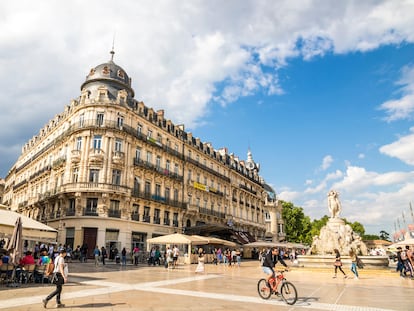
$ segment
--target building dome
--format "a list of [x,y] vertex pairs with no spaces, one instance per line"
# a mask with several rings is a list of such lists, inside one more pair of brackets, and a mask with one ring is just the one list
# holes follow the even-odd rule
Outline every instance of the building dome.
[[128,94],[129,99],[131,99],[135,96],[134,91],[131,86],[131,80],[123,68],[114,63],[113,59],[114,51],[111,51],[111,59],[107,62],[90,69],[89,73],[86,78],[86,80],[81,86],[81,91],[89,90],[91,94],[95,93],[99,87],[106,86],[109,92],[109,96],[114,100],[117,96],[118,91],[125,90]]
[[276,200],[276,193],[274,189],[270,186],[268,184],[264,183],[263,185],[264,189],[267,193],[267,197],[269,202],[275,202]]

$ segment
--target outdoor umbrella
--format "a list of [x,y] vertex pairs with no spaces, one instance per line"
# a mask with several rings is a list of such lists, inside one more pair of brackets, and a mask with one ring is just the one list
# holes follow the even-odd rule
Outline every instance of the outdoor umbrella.
[[21,217],[18,217],[16,221],[13,233],[6,247],[10,254],[11,259],[11,263],[15,264],[13,265],[18,265],[22,256],[23,252],[22,227],[22,222]]
[[[14,230],[12,235],[7,245],[7,250],[9,251],[10,255],[10,263],[14,264],[16,267],[19,263],[22,257],[23,251],[22,226],[22,222],[21,217],[18,217],[16,221]],[[14,269],[13,272],[12,279],[14,280],[15,273]],[[16,282],[9,285],[12,286],[17,286]]]

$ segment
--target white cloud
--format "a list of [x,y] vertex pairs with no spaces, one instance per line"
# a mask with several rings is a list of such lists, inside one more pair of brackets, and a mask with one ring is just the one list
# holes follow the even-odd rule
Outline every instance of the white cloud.
[[410,128],[411,134],[401,137],[396,141],[390,144],[380,147],[379,150],[380,152],[389,156],[397,158],[405,163],[410,165],[414,165],[414,154],[413,150],[414,142],[414,127]]
[[328,155],[324,157],[320,168],[324,171],[330,167],[333,162],[334,161],[332,156],[330,155]]
[[401,86],[400,88],[401,98],[387,101],[380,105],[379,109],[384,110],[388,116],[384,119],[389,122],[405,119],[412,119],[414,110],[414,65],[409,66],[405,66],[402,70],[401,78],[396,84]]

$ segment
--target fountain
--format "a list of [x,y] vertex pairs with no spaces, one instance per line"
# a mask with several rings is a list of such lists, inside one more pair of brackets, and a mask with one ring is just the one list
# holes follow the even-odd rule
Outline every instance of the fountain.
[[314,236],[311,248],[308,251],[307,255],[299,256],[298,261],[299,265],[306,266],[333,266],[334,258],[334,249],[338,249],[341,255],[342,261],[350,264],[350,260],[348,255],[351,248],[355,251],[362,260],[367,268],[378,267],[384,267],[388,266],[388,260],[387,256],[368,256],[368,251],[366,246],[359,235],[354,232],[349,224],[345,224],[344,220],[339,217],[342,210],[341,204],[339,200],[339,193],[332,189],[328,194],[328,208],[331,216],[326,225],[320,231],[319,236]]

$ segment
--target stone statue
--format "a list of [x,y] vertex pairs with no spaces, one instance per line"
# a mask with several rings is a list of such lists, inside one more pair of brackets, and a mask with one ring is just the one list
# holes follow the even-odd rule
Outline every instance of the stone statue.
[[340,218],[341,206],[339,199],[339,193],[334,190],[330,190],[328,194],[328,208],[331,215],[326,225],[322,227],[319,233],[319,236],[314,236],[311,248],[309,249],[308,254],[314,254],[321,255],[332,254],[334,249],[338,249],[341,255],[347,255],[351,248],[357,251],[358,254],[367,255],[368,251],[366,246],[358,235],[354,233],[352,227],[348,224],[346,224],[344,220]]
[[334,190],[330,190],[328,194],[328,208],[331,214],[331,218],[335,218],[339,217],[341,210],[341,205],[339,199],[339,194],[338,192]]

